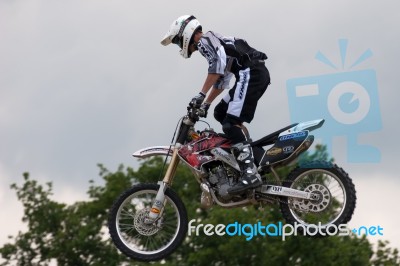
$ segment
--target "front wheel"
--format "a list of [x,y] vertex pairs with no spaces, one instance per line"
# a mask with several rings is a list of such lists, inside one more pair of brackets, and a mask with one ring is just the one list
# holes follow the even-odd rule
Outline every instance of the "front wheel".
[[337,232],[337,227],[341,224],[345,224],[350,221],[356,205],[356,191],[351,179],[346,172],[335,164],[327,162],[316,161],[308,163],[293,170],[288,177],[283,183],[284,186],[311,193],[315,198],[309,200],[294,198],[285,198],[281,203],[281,209],[283,216],[288,223],[293,224],[297,223],[304,226],[310,234],[318,236],[330,235]]
[[155,199],[159,186],[155,184],[139,184],[124,192],[115,202],[110,211],[109,222],[108,224],[111,237],[116,247],[126,255],[134,259],[144,261],[150,261],[163,259],[173,252],[182,242],[187,232],[187,227],[188,221],[186,209],[179,197],[169,187],[165,192],[165,205],[162,213],[158,219],[151,224],[146,224],[144,221],[150,210]]

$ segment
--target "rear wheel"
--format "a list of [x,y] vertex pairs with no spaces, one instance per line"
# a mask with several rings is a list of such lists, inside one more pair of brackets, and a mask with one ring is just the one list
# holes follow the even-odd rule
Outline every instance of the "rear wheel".
[[181,243],[186,235],[188,222],[186,209],[179,197],[172,190],[168,188],[165,193],[166,200],[163,212],[157,220],[150,224],[146,224],[144,221],[150,210],[155,199],[159,186],[155,184],[140,184],[131,188],[122,194],[115,202],[110,211],[109,224],[109,231],[112,239],[116,247],[126,255],[137,260],[146,261],[160,260],[166,257],[174,251]]
[[[316,161],[308,163],[293,170],[288,177],[283,183],[284,186],[295,189],[311,193],[316,198],[309,200],[287,197],[281,203],[281,209],[283,216],[288,223],[293,224],[302,224],[309,234],[317,236],[335,234],[338,232],[338,225],[345,224],[350,221],[356,205],[356,191],[351,179],[343,169],[332,163]],[[304,227],[299,227],[300,230]]]

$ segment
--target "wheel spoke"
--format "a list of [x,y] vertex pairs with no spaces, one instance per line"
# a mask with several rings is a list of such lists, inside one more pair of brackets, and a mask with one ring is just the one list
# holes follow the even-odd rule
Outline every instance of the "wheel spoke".
[[346,199],[345,194],[345,190],[342,183],[338,177],[328,171],[325,171],[321,169],[314,169],[307,171],[297,177],[290,187],[318,195],[318,199],[316,200],[293,199],[289,200],[289,207],[295,219],[305,224],[315,224],[319,222],[322,224],[328,224],[334,222],[341,214],[344,208]]
[[146,254],[153,254],[165,250],[177,236],[180,225],[180,214],[178,208],[172,200],[166,195],[166,205],[164,208],[163,214],[155,221],[151,224],[147,224],[144,222],[150,210],[152,203],[155,199],[158,190],[139,190],[127,197],[120,205],[115,219],[118,238],[122,241],[126,247],[137,253]]

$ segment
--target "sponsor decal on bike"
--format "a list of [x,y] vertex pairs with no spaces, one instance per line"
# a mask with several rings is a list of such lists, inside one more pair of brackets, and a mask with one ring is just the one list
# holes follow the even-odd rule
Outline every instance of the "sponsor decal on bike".
[[278,186],[271,186],[271,189],[276,192],[281,192],[282,191],[282,187]]
[[170,149],[161,147],[160,148],[156,147],[154,148],[150,148],[143,151],[141,153],[153,152],[162,151],[167,151]]
[[199,155],[197,157],[198,160],[203,162],[204,161],[208,161],[214,158],[212,157],[214,156]]
[[172,151],[172,148],[171,150],[169,146],[156,146],[154,147],[150,147],[143,149],[137,151],[133,153],[133,155],[134,157],[145,158],[149,156],[155,155],[159,154],[162,155],[170,153],[171,155]]
[[282,148],[284,154],[285,152],[285,154],[292,153],[294,150],[294,146],[286,146]]
[[279,141],[283,141],[291,139],[298,138],[306,136],[307,133],[304,131],[300,131],[302,132],[291,133],[293,134],[284,135],[279,138]]
[[270,156],[275,156],[281,153],[282,153],[282,148],[274,147],[272,147],[272,148],[268,150],[266,154]]

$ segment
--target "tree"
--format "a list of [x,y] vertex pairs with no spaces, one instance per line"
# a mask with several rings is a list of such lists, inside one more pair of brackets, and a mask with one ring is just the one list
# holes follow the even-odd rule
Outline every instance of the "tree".
[[[109,178],[104,176],[107,183],[105,187],[90,186],[88,193],[91,199],[86,202],[77,202],[69,206],[51,200],[52,190],[52,184],[48,183],[44,186],[29,178],[28,174],[24,173],[24,182],[21,187],[13,183],[12,188],[17,191],[17,196],[23,205],[24,213],[22,220],[28,225],[28,231],[24,233],[20,232],[14,239],[14,243],[4,245],[0,250],[1,255],[7,261],[2,265],[9,265],[12,261],[18,265],[48,265],[53,260],[57,261],[59,265],[118,265],[122,258],[107,239],[105,229],[108,209],[113,200],[125,187],[130,185],[130,172],[124,173],[120,169]],[[100,168],[104,174],[105,168]]]
[[[11,242],[0,247],[0,253],[5,262],[1,265],[48,265],[54,261],[59,265],[144,265],[144,263],[133,261],[118,252],[109,239],[106,224],[109,209],[119,194],[134,184],[140,182],[155,182],[160,179],[160,173],[163,168],[163,159],[158,157],[143,161],[138,171],[121,166],[114,172],[110,172],[100,164],[100,175],[104,181],[104,185],[95,185],[92,180],[88,190],[89,200],[68,205],[51,200],[52,183],[42,185],[25,174],[22,185],[14,184],[10,187],[15,190],[19,201],[23,204],[24,212],[22,219],[28,226],[27,232],[19,232],[17,236],[11,238]],[[318,265],[322,264],[327,265],[395,265],[400,263],[397,249],[390,249],[387,242],[381,242],[376,253],[366,238],[353,235],[344,237],[310,238],[301,236],[291,237],[284,241],[277,237],[257,237],[248,242],[243,236],[208,237],[201,232],[198,236],[192,234],[186,238],[183,244],[168,258],[161,263],[165,265]],[[233,209],[225,209],[214,207],[207,211],[199,209],[200,189],[188,168],[179,165],[173,187],[186,205],[190,221],[196,218],[198,223],[225,224],[237,221],[243,224],[253,224],[259,221],[271,223],[283,222],[278,205],[265,205],[263,210],[255,206]],[[327,154],[318,149],[319,156],[312,155],[315,160]],[[286,172],[291,170],[287,168],[280,171]]]

